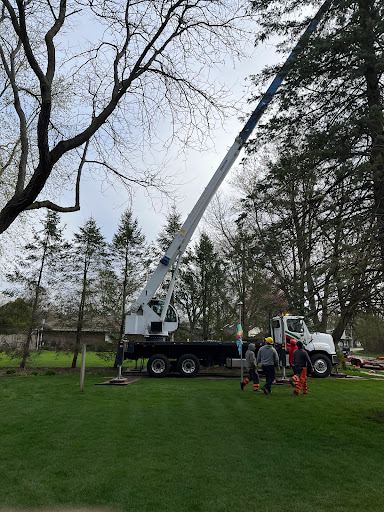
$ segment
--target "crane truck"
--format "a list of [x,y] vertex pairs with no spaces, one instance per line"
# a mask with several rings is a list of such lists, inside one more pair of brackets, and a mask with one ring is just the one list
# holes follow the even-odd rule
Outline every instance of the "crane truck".
[[[125,333],[127,340],[123,349],[125,359],[148,358],[147,371],[154,377],[165,377],[173,365],[183,376],[192,377],[198,372],[201,363],[208,365],[218,364],[222,365],[239,357],[236,342],[172,341],[171,337],[178,327],[178,316],[174,306],[170,303],[182,255],[209,203],[228,173],[258,122],[284,79],[292,67],[300,51],[307,43],[322,17],[329,8],[333,0],[326,0],[322,5],[308,26],[237,137],[179,231],[176,235],[137,299],[132,305],[125,321]],[[282,343],[286,332],[295,337],[302,339],[315,360],[316,372],[318,376],[330,375],[331,365],[337,361],[332,336],[323,334],[321,343],[314,335],[310,335],[302,317],[294,317],[297,321],[293,330],[288,328],[288,319],[281,320],[279,331],[276,322],[273,327],[276,339]],[[164,300],[154,297],[169,270],[173,274]]]

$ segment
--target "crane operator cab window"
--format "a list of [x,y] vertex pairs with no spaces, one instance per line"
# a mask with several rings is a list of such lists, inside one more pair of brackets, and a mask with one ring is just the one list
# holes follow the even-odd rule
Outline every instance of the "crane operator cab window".
[[[149,303],[150,308],[159,316],[161,316],[164,306],[164,301],[162,300],[156,299],[152,299]],[[175,310],[173,306],[169,304],[167,311],[167,313],[165,317],[165,322],[177,322],[177,315]]]

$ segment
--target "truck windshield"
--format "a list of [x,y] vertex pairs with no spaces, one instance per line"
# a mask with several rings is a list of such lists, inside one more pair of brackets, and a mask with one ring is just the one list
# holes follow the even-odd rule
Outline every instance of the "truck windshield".
[[299,333],[304,333],[304,324],[302,319],[287,319],[287,329],[292,332]]

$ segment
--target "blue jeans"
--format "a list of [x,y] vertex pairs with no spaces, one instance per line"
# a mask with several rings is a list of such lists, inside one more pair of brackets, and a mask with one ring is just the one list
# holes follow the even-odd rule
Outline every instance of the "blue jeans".
[[271,386],[273,382],[275,379],[275,367],[272,365],[262,365],[262,369],[266,377],[266,383],[264,387],[266,389],[271,392]]

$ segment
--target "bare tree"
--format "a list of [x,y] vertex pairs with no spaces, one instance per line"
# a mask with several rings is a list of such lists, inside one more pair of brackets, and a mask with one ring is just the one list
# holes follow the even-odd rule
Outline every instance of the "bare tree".
[[[158,170],[137,171],[137,163],[148,150],[148,141],[160,143],[164,151],[164,142],[157,132],[159,124],[166,118],[170,128],[167,141],[175,137],[185,142],[191,141],[192,133],[201,141],[210,125],[222,115],[225,102],[221,89],[207,71],[223,61],[226,55],[236,58],[240,55],[247,35],[242,26],[248,15],[243,9],[244,2],[237,0],[84,0],[43,0],[38,3],[27,0],[0,0],[0,118],[6,129],[0,136],[0,187],[3,191],[0,215],[0,233],[4,232],[24,210],[46,208],[61,212],[80,210],[80,182],[84,167],[88,166],[93,174],[102,170],[120,178],[127,187],[137,184],[166,190],[166,177]],[[70,187],[75,196],[73,206],[60,206],[54,202],[58,178],[60,187]]]

